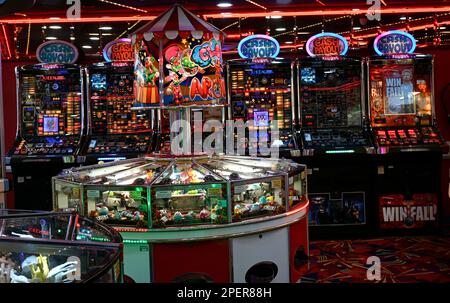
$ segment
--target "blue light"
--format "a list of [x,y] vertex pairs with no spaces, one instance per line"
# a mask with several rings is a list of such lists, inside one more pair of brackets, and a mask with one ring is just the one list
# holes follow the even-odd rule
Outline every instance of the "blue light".
[[274,44],[275,50],[270,56],[266,56],[266,58],[276,58],[278,55],[280,51],[280,46],[277,40],[272,37],[265,35],[258,34],[256,35],[252,35],[245,38],[240,41],[238,47],[238,52],[240,57],[243,58],[247,59],[260,58],[259,56],[250,57],[243,54],[241,48],[250,40],[264,40],[272,42]]
[[377,36],[374,42],[374,49],[377,54],[381,56],[386,55],[391,53],[383,53],[378,47],[378,43],[380,39],[386,36],[393,35],[399,35],[403,36],[407,38],[411,41],[411,48],[406,52],[409,54],[415,53],[414,52],[416,48],[416,41],[414,37],[410,34],[406,32],[397,30],[391,30],[393,31],[388,31]]
[[322,37],[333,37],[338,39],[343,43],[344,47],[344,48],[339,55],[341,56],[345,56],[348,51],[348,43],[346,39],[342,36],[341,35],[329,32],[324,32],[315,35],[309,38],[306,44],[306,50],[308,54],[312,57],[316,57],[316,54],[312,53],[310,49],[310,44],[315,40]]

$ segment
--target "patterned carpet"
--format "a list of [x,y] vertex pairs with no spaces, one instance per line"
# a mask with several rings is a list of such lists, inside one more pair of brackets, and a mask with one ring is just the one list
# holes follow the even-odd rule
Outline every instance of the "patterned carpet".
[[[380,239],[358,240],[344,240],[312,241],[310,247],[309,268],[304,270],[300,283],[334,283],[338,282],[365,283],[406,283],[427,282],[450,283],[450,236],[422,236],[420,237],[397,237]],[[380,280],[367,280],[367,269],[373,265],[365,265],[369,256],[377,256],[380,260]]]

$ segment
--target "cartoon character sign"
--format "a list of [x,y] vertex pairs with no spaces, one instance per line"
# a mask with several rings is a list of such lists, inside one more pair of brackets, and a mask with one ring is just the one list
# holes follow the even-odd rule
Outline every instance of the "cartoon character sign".
[[193,41],[189,44],[177,43],[171,44],[164,50],[165,68],[166,74],[165,78],[164,105],[176,105],[211,102],[213,100],[219,100],[225,98],[225,85],[222,73],[223,73],[220,41],[215,38],[192,47]]

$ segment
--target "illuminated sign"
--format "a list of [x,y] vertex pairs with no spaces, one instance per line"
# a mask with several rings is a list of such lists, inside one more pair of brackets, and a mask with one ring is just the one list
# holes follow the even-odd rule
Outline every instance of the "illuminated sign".
[[42,63],[53,63],[60,64],[71,63],[75,63],[78,58],[79,53],[76,47],[72,44],[68,42],[60,40],[49,41],[44,43],[39,46],[36,52],[37,59]]
[[414,37],[410,34],[406,32],[400,31],[389,31],[377,36],[374,42],[374,48],[377,54],[381,56],[382,55],[407,54],[412,54],[416,47],[416,41]]
[[103,55],[104,59],[108,62],[121,61],[134,61],[134,51],[131,43],[131,39],[125,38],[121,38],[123,39],[114,40],[109,43],[104,47],[103,51]]
[[269,36],[265,35],[253,35],[245,38],[241,40],[238,46],[238,52],[241,57],[247,59],[270,58],[276,58],[279,53],[280,49],[279,44],[277,40]]
[[325,32],[313,36],[309,38],[306,44],[306,50],[308,54],[312,57],[319,56],[343,56],[347,53],[348,49],[348,44],[345,38],[340,35],[333,33]]

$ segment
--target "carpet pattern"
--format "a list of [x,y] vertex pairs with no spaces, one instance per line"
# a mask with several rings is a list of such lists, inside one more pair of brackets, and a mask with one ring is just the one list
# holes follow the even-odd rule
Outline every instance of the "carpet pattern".
[[[450,283],[450,236],[423,236],[421,237],[396,237],[380,239],[358,240],[345,240],[311,241],[310,246],[310,256],[308,265],[303,271],[299,283],[334,283],[338,282],[357,283],[410,283],[425,282]],[[367,271],[372,264],[366,265],[367,260],[371,255],[380,258],[380,280],[367,280]]]

